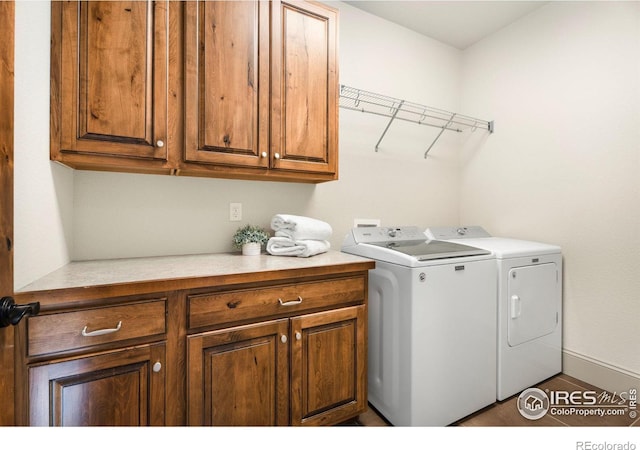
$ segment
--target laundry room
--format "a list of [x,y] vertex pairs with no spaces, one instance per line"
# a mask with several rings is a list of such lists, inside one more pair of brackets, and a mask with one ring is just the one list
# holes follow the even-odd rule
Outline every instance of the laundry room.
[[[197,176],[76,169],[50,160],[51,52],[52,12],[51,1],[15,1],[15,67],[13,272],[15,293],[72,262],[234,253],[233,235],[241,225],[252,224],[270,231],[274,214],[287,214],[318,219],[332,226],[327,241],[336,253],[358,223],[395,227],[414,226],[421,228],[478,226],[495,236],[549,244],[561,248],[561,353],[562,373],[611,392],[623,393],[640,386],[640,156],[640,1],[441,2],[322,1],[337,11],[338,85],[443,111],[445,120],[470,116],[470,123],[458,131],[394,118],[393,107],[384,114],[368,114],[357,101],[353,108],[339,107],[337,177],[317,182],[225,176]],[[436,37],[414,29],[399,5],[445,7],[451,36]],[[502,15],[511,4],[511,19],[469,41],[451,41],[484,20]],[[482,3],[486,8],[471,18],[463,9]],[[230,220],[230,205],[239,205],[240,220]],[[45,360],[35,358],[26,362],[37,365]]]

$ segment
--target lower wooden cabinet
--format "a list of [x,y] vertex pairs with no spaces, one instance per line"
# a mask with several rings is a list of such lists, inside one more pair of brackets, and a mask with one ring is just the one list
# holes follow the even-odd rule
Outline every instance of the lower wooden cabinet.
[[[360,260],[350,263],[258,273],[248,270],[237,275],[144,283],[23,292],[18,295],[18,303],[41,302],[40,314],[25,318],[16,328],[16,381],[16,400],[17,424],[27,426],[240,426],[335,425],[355,418],[367,409],[367,299],[368,271],[374,263]],[[232,256],[221,255],[226,265]],[[233,264],[250,264],[240,258]]]
[[289,420],[289,381],[288,366],[289,352],[287,319],[278,320],[189,336],[187,345],[188,421],[188,425],[219,425],[223,426],[242,425],[250,426],[287,425]]
[[284,425],[318,425],[339,423],[355,416],[366,408],[366,382],[365,307],[362,305],[197,334],[188,337],[187,353],[188,425],[216,425],[220,426],[243,425],[255,426]]
[[291,364],[291,425],[325,425],[338,423],[354,417],[365,410],[367,405],[366,388],[367,377],[366,364],[366,311],[364,305],[296,317],[291,320],[292,339]]
[[121,426],[164,425],[165,401],[165,344],[153,344],[90,356],[33,366],[29,368],[29,423],[33,426]]

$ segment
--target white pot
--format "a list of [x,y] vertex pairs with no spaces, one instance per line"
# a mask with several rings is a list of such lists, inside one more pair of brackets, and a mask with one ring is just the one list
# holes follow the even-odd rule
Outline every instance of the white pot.
[[253,256],[260,255],[261,251],[261,244],[259,243],[248,243],[242,245],[242,254],[248,256]]

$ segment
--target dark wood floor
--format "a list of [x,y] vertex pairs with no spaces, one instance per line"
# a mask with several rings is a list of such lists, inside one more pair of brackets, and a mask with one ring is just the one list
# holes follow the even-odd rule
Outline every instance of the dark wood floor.
[[[473,427],[502,426],[541,426],[545,427],[580,426],[609,426],[640,427],[640,417],[631,418],[629,414],[622,416],[606,416],[602,417],[573,415],[559,416],[548,413],[538,420],[530,420],[522,416],[517,409],[517,395],[487,407],[457,422],[453,426]],[[600,394],[603,390],[564,374],[560,374],[535,386],[543,390],[556,391],[594,391]],[[370,406],[368,411],[358,417],[358,424],[364,426],[389,426],[388,422]]]

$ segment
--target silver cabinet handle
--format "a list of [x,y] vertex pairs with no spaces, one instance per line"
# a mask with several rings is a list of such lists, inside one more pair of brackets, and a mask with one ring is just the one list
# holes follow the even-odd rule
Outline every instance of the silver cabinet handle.
[[301,332],[300,333],[299,331],[295,333],[295,336],[296,340],[299,340],[297,341],[301,340],[302,337]]
[[301,304],[303,300],[302,297],[298,296],[297,300],[295,300],[284,302],[283,301],[281,298],[278,298],[278,301],[281,306],[289,306]]
[[159,140],[156,142],[156,146],[160,148],[164,147],[164,142],[163,140]]
[[274,156],[275,159],[280,159],[280,155],[279,153],[275,153]]
[[281,341],[282,343],[286,343],[288,339],[287,340],[287,336],[283,334],[282,336],[281,334]]
[[97,330],[89,332],[87,332],[87,326],[84,327],[81,333],[83,337],[84,336],[87,337],[91,337],[103,335],[117,332],[121,329],[122,321],[119,321],[116,327],[117,328],[105,329]]
[[162,365],[159,361],[155,363],[154,364],[152,367],[153,372],[157,373],[161,371],[162,367]]
[[262,152],[261,155],[262,158],[266,158],[267,156],[267,152]]

